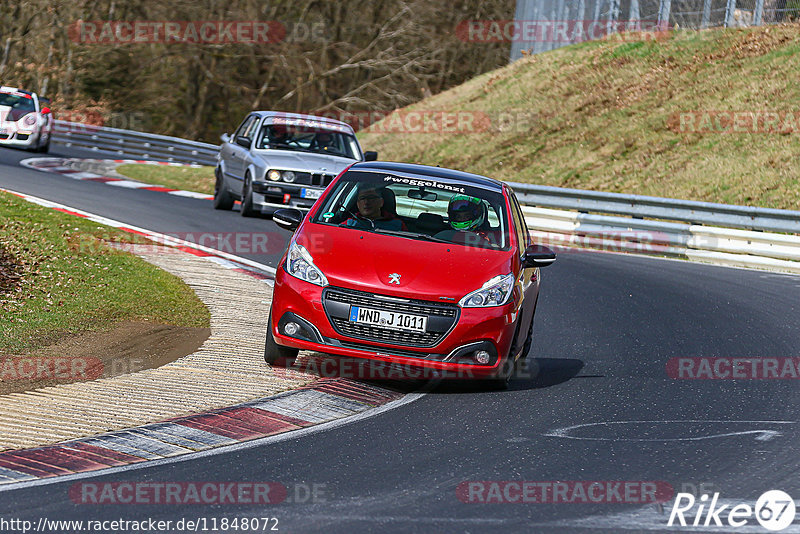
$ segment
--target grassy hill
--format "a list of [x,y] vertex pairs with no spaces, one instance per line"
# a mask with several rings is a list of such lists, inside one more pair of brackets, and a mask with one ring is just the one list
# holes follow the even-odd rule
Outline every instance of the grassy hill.
[[[399,134],[379,123],[359,135],[365,150],[378,150],[382,159],[440,165],[478,173],[504,180],[577,188],[800,210],[800,25],[785,25],[739,30],[676,31],[655,41],[610,40],[589,42],[522,59],[401,111],[464,110],[489,120],[488,128],[472,132]],[[757,133],[750,133],[752,116],[730,112],[758,113]]]

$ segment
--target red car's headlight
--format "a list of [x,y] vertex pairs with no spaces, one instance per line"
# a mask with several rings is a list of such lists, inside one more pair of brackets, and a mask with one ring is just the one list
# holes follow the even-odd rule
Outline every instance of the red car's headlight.
[[462,307],[469,308],[475,308],[499,306],[506,304],[509,300],[512,293],[515,281],[513,273],[495,277],[488,281],[479,289],[465,296],[459,303]]
[[319,268],[314,265],[313,259],[306,249],[302,246],[293,241],[288,252],[285,268],[288,273],[295,277],[319,286],[324,287],[328,285],[328,280]]

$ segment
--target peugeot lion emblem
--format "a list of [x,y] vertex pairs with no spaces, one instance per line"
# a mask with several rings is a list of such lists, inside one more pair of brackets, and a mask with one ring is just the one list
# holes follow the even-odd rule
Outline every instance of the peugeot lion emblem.
[[394,284],[400,285],[400,279],[401,275],[396,273],[391,273],[393,274],[389,274],[389,279],[390,277],[389,284],[395,283]]

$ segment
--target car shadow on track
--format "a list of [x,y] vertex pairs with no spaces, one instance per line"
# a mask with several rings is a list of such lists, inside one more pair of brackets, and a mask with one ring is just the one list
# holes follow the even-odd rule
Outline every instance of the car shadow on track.
[[[551,387],[568,381],[577,376],[584,367],[584,361],[576,359],[541,358],[530,358],[517,364],[508,387],[508,391],[523,391]],[[455,394],[474,393],[497,390],[496,385],[484,380],[473,380],[465,378],[429,380],[363,380],[365,382],[380,386],[388,387],[406,393]]]
[[[584,366],[584,361],[575,359],[540,358],[529,358],[520,362],[516,365],[508,387],[508,391],[523,391],[551,387],[568,381],[577,376]],[[434,386],[427,392],[442,394],[474,393],[484,391],[490,391],[498,389],[485,381],[459,380],[444,380]]]
[[[402,393],[426,393],[447,394],[470,393],[503,389],[496,380],[477,380],[470,374],[447,375],[443,378],[434,372],[435,376],[430,376],[431,372],[422,373],[415,368],[357,359],[333,356],[322,353],[313,353],[290,363],[282,362],[275,366],[279,373],[295,371],[325,379],[345,378],[395,390]],[[568,381],[578,375],[584,366],[584,362],[578,359],[558,358],[529,358],[517,362],[513,370],[508,389],[512,391],[532,390],[554,386]]]

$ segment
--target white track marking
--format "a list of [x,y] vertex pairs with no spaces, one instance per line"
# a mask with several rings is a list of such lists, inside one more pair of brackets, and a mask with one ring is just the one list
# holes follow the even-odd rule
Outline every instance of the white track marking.
[[667,438],[604,437],[588,436],[575,436],[570,434],[573,430],[596,426],[610,429],[610,425],[629,425],[646,424],[650,425],[663,424],[725,424],[729,425],[742,424],[774,425],[779,424],[797,424],[797,421],[785,421],[715,420],[645,420],[641,421],[617,421],[579,424],[561,428],[544,434],[544,436],[576,440],[597,441],[665,442],[678,441],[696,441],[742,435],[756,435],[755,440],[766,441],[783,434],[771,429],[760,429],[712,434],[703,436]]

